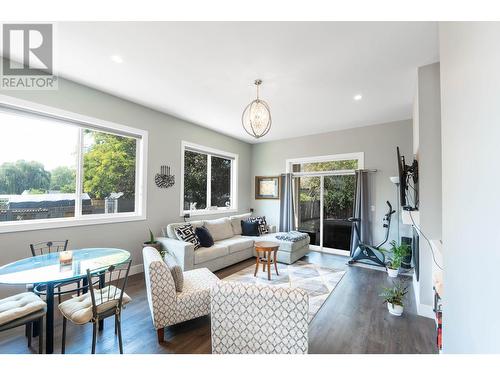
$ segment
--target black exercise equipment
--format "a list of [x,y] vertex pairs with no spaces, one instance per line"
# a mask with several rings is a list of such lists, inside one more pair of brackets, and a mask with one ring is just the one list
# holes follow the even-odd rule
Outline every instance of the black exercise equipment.
[[361,242],[360,227],[363,224],[360,218],[351,217],[347,220],[353,223],[355,234],[358,240],[358,245],[354,252],[351,252],[351,257],[348,263],[350,265],[358,261],[364,260],[368,260],[385,268],[385,257],[384,252],[380,250],[381,246],[388,241],[390,228],[391,218],[395,211],[389,201],[387,200],[388,210],[383,219],[383,226],[386,230],[385,238],[382,242],[375,246]]

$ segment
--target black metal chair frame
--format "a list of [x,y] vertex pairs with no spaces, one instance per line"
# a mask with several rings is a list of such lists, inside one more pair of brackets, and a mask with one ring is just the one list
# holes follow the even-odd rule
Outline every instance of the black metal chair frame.
[[[41,242],[33,244],[30,244],[30,249],[33,257],[40,255],[49,254],[55,252],[67,251],[68,240],[64,240],[60,241],[53,241]],[[61,287],[69,285],[76,283],[79,290],[81,287],[81,279],[71,281],[67,281],[60,283],[56,285],[57,291],[53,295],[57,295],[59,305],[61,302],[61,296],[70,292],[67,291],[61,291]],[[46,293],[43,289],[43,286],[34,285],[33,290],[37,295],[46,295]],[[81,293],[77,290],[78,295]],[[36,254],[38,250],[39,254]]]
[[25,325],[27,334],[28,342],[28,347],[31,347],[32,335],[32,329],[33,323],[37,323],[39,328],[38,341],[38,353],[43,355],[43,324],[44,318],[46,314],[46,308],[40,310],[2,325],[0,325],[0,332],[11,329],[21,326]]
[[[87,270],[87,285],[72,291],[82,290],[85,294],[87,288],[92,302],[92,311],[93,315],[90,321],[93,325],[92,354],[95,354],[97,335],[98,328],[102,327],[103,320],[111,316],[115,316],[115,332],[118,336],[120,354],[123,354],[123,348],[121,326],[121,316],[123,296],[127,284],[131,263],[131,259],[122,265],[112,266],[105,270],[94,274]],[[115,299],[119,302],[112,307],[102,312],[98,312],[98,308],[102,303],[104,296],[106,298],[104,303]],[[63,325],[61,353],[65,354],[65,347],[67,319],[63,314]],[[96,304],[96,294],[100,296],[101,303]],[[109,287],[107,292],[103,292],[104,287]],[[115,287],[112,295],[111,293],[111,286]],[[121,291],[119,295],[116,294],[118,289]],[[96,291],[95,286],[98,285],[99,287]]]

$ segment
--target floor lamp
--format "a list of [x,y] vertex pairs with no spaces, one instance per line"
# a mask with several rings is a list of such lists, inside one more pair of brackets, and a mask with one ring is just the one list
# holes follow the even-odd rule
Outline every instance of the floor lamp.
[[396,186],[397,208],[397,243],[399,246],[400,242],[400,212],[399,191],[400,181],[398,176],[392,176],[394,177],[390,177],[390,181]]

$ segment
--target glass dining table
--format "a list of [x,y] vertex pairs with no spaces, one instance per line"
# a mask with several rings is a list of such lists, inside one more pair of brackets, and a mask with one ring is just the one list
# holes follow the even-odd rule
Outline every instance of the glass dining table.
[[[50,354],[53,353],[54,326],[54,289],[57,284],[80,280],[86,278],[88,268],[93,275],[97,274],[113,265],[118,265],[127,262],[130,258],[130,253],[125,250],[113,248],[83,248],[85,249],[72,250],[72,260],[70,264],[61,265],[60,258],[60,253],[55,252],[19,260],[9,264],[0,267],[0,284],[42,285],[46,295],[47,310],[46,319],[46,353]],[[102,329],[102,321],[99,328]]]

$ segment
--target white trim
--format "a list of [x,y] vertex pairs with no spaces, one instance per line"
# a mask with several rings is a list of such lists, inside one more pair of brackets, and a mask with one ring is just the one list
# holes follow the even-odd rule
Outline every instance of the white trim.
[[[286,173],[291,173],[292,171],[291,164],[306,163],[333,161],[349,160],[358,159],[358,169],[364,169],[364,152],[355,152],[353,153],[336,154],[330,155],[326,155],[307,157],[286,159]],[[332,171],[328,172],[331,174]]]
[[[324,176],[320,176],[320,228],[320,249],[323,250],[324,236]],[[300,190],[300,185],[299,187],[299,192]],[[300,214],[300,209],[299,212]]]
[[[212,215],[237,212],[238,208],[238,165],[239,155],[209,147],[188,142],[183,140],[181,143],[181,162],[180,195],[180,216],[182,217],[188,213],[192,216]],[[184,173],[185,151],[186,149],[202,153],[207,155],[207,208],[198,210],[184,210]],[[214,209],[210,209],[211,197],[211,156],[222,157],[226,157],[231,160],[231,169],[230,173],[231,185],[231,194],[230,201],[231,205],[229,208],[221,207]]]
[[[100,224],[145,220],[147,216],[146,212],[147,206],[147,164],[148,142],[148,131],[84,115],[37,103],[0,94],[0,106],[35,115],[40,115],[63,121],[71,125],[77,125],[81,129],[87,125],[94,130],[108,131],[128,134],[138,139],[136,150],[136,180],[135,203],[135,212],[129,213],[83,215],[76,208],[81,208],[81,204],[75,199],[75,216],[70,218],[62,218],[18,221],[0,222],[0,233],[67,227]],[[83,189],[83,164],[82,139],[80,129],[77,166],[76,197],[81,196]]]
[[127,213],[119,213],[108,215],[103,214],[89,215],[85,215],[78,218],[63,218],[17,221],[3,222],[0,226],[0,233],[5,233],[36,230],[60,228],[91,225],[105,224],[125,222],[146,220],[146,216]]
[[435,320],[436,319],[436,315],[435,314],[432,306],[430,305],[423,304],[419,303],[418,305],[417,303],[417,312],[419,316],[421,316]]

